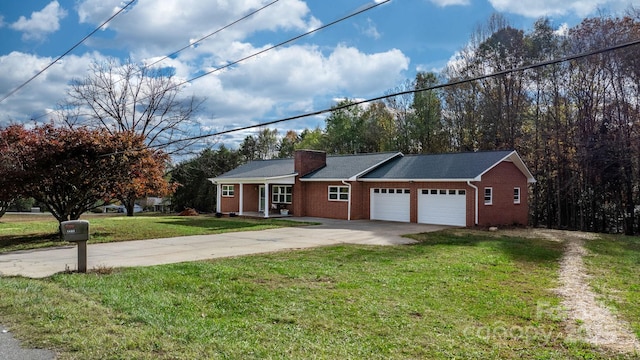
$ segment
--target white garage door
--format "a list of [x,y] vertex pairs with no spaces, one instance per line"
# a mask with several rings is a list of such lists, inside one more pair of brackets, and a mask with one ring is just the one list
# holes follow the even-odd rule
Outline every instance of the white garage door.
[[410,189],[386,188],[371,188],[370,217],[373,220],[379,220],[409,222],[410,220]]
[[418,194],[418,222],[421,223],[459,226],[466,226],[466,190],[442,189],[421,189]]

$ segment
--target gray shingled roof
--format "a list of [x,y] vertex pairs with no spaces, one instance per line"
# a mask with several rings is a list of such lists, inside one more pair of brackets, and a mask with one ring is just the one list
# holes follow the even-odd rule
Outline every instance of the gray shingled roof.
[[481,175],[506,157],[513,153],[513,151],[489,151],[485,152],[454,153],[442,154],[407,155],[389,162],[361,177],[364,179],[401,179],[405,180],[414,179],[430,179],[434,180],[447,179],[474,179]]
[[254,178],[258,179],[292,175],[294,174],[294,160],[290,158],[288,159],[258,160],[249,162],[221,175],[216,178],[221,179],[229,178],[233,179],[238,178],[247,179]]
[[[415,155],[409,155],[403,156],[399,153],[382,153],[336,156],[328,156],[326,160],[326,166],[300,178],[307,181],[321,180],[344,180],[351,179],[357,176],[364,180],[373,180],[377,179],[386,180],[467,180],[476,179],[501,161],[508,157],[523,171],[530,181],[535,181],[515,152],[511,151],[488,151],[479,152]],[[250,162],[217,177],[216,179],[264,179],[294,175],[294,159],[275,159],[273,160],[259,160]]]
[[395,157],[399,157],[401,153],[373,153],[371,154],[345,155],[341,156],[328,156],[326,160],[326,166],[302,177],[301,179],[313,180],[334,179],[348,179],[361,174],[365,171],[370,169],[375,166],[385,162]]

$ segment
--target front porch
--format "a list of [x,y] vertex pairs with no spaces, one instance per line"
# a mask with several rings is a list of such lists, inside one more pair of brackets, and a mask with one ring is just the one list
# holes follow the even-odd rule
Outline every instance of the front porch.
[[290,184],[291,180],[278,179],[278,182],[269,183],[257,182],[241,182],[229,184],[217,183],[218,191],[216,212],[224,215],[252,217],[257,218],[284,217],[292,215],[293,191],[293,184]]

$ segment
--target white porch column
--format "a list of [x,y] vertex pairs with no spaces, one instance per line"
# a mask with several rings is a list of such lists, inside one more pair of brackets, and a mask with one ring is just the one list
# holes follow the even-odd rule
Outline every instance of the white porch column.
[[270,197],[269,188],[269,183],[265,183],[265,202],[264,217],[267,218],[269,217],[270,205],[269,201]]
[[220,183],[217,183],[217,187],[216,204],[216,211],[217,213],[221,213],[221,194],[222,190],[221,189],[222,187]]
[[240,187],[239,192],[239,215],[243,215],[243,183],[240,183],[239,186]]

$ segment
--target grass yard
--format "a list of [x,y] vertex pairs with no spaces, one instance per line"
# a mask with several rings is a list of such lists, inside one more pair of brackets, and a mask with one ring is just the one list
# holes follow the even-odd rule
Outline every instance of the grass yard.
[[566,341],[561,317],[556,314],[560,301],[551,289],[557,286],[558,262],[562,254],[562,244],[554,241],[493,236],[487,233],[474,231],[459,233],[445,231],[415,236],[422,242],[409,246],[337,246],[298,251],[141,268],[120,269],[101,274],[60,274],[46,279],[0,278],[0,320],[29,345],[58,350],[60,359],[185,359],[201,358],[262,359],[268,358],[316,359],[607,359],[615,357],[584,344]]
[[[89,243],[99,243],[193,235],[214,234],[223,232],[238,231],[261,230],[285,226],[299,226],[303,223],[279,219],[254,219],[237,217],[233,218],[217,218],[210,216],[153,216],[137,215],[133,217],[129,217],[122,215],[111,216],[99,215],[88,215],[81,218],[90,221],[90,238]],[[7,214],[0,219],[0,253],[12,251],[66,245],[58,236],[58,223],[52,216],[40,215],[34,215],[22,216]]]
[[592,278],[590,282],[596,293],[602,296],[608,306],[616,310],[625,319],[629,322],[636,336],[640,339],[640,237],[610,236],[601,235],[599,239],[587,241],[586,247],[591,253],[585,257],[585,263]]

